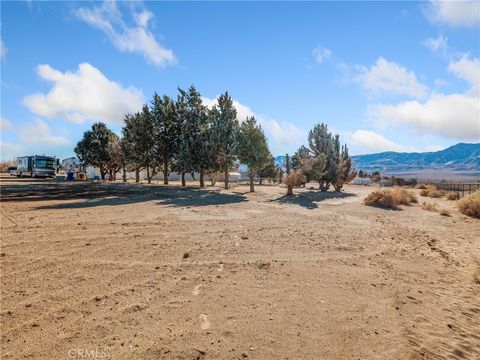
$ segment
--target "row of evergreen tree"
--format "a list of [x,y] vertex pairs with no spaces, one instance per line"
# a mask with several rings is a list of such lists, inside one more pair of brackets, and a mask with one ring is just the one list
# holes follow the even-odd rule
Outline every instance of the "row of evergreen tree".
[[[164,183],[168,185],[168,175],[172,170],[181,174],[182,186],[185,186],[185,174],[197,172],[199,176],[200,188],[205,186],[205,174],[214,178],[223,173],[225,188],[228,188],[229,172],[236,168],[239,162],[247,166],[250,183],[250,190],[254,191],[254,177],[282,180],[283,174],[269,151],[267,140],[263,131],[254,117],[248,117],[245,121],[239,122],[232,98],[227,92],[218,97],[216,104],[210,109],[203,104],[200,93],[192,86],[186,91],[179,89],[176,100],[155,93],[150,103],[143,106],[142,110],[134,114],[125,115],[121,138],[102,123],[96,123],[86,132],[75,148],[75,152],[82,162],[99,168],[103,180],[108,173],[110,179],[115,180],[116,173],[123,170],[124,178],[127,171],[135,171],[138,182],[140,170],[146,169],[148,183],[159,171],[163,172]],[[320,191],[327,191],[332,184],[337,192],[356,175],[347,145],[340,145],[339,136],[331,133],[325,123],[315,125],[308,135],[308,146],[301,146],[291,158],[286,158],[287,182],[290,194],[293,186],[302,185],[312,181],[318,182]]]
[[268,146],[267,140],[263,131],[253,116],[240,123],[231,96],[226,92],[218,97],[217,104],[210,109],[203,104],[200,93],[192,86],[186,91],[179,88],[177,99],[155,94],[149,105],[145,104],[140,112],[125,115],[121,139],[103,123],[96,123],[86,132],[75,148],[75,152],[82,162],[99,168],[103,181],[107,174],[114,180],[117,172],[123,170],[124,178],[127,171],[134,171],[139,182],[139,171],[146,169],[148,183],[158,171],[163,171],[164,184],[168,184],[169,171],[175,171],[181,174],[182,186],[185,186],[185,174],[195,172],[199,174],[200,187],[205,187],[205,174],[214,177],[219,174],[223,174],[225,188],[228,188],[229,172],[237,166],[237,160],[247,166],[250,180],[250,190],[254,191],[254,175],[262,175],[260,171],[278,172]]

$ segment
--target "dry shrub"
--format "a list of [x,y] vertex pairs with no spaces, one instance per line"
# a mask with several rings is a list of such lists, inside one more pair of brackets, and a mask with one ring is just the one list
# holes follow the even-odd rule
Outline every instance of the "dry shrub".
[[285,180],[285,184],[287,185],[287,195],[293,195],[293,187],[298,186],[304,181],[306,182],[306,178],[301,169],[297,170],[296,170],[288,175]]
[[448,194],[447,192],[446,199],[449,200],[458,200],[459,198],[459,194],[456,192],[449,192]]
[[418,201],[417,197],[412,193],[405,190],[405,189],[400,188],[393,190],[395,196],[400,204],[403,205],[409,205],[412,203],[417,203]]
[[417,203],[418,201],[415,195],[401,188],[386,190],[378,190],[374,191],[367,196],[364,201],[365,205],[383,208],[390,209],[397,209],[399,205],[409,205],[412,203]]
[[428,196],[429,192],[428,189],[424,188],[426,189],[422,189],[420,193],[420,195],[424,197]]
[[439,212],[440,214],[440,215],[448,217],[450,217],[450,210],[446,209],[447,208],[442,208],[442,210],[441,208]]
[[435,198],[439,198],[444,196],[446,192],[444,190],[440,190],[436,188],[436,187],[432,185],[429,185],[425,187],[427,188],[422,189],[420,193],[421,196]]
[[390,190],[377,190],[370,193],[364,200],[364,204],[368,206],[378,207],[388,209],[397,209],[400,203],[397,196],[396,197],[394,191]]
[[458,205],[460,212],[468,216],[474,217],[476,218],[480,218],[480,189],[464,197],[458,201]]
[[431,211],[438,211],[436,203],[431,203],[423,202],[422,207],[424,210]]
[[427,189],[427,185],[425,184],[419,184],[415,187],[418,189]]

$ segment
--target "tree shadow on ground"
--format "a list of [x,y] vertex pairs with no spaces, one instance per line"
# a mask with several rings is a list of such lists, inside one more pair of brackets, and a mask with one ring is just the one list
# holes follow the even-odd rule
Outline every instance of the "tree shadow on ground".
[[284,195],[276,199],[270,201],[275,202],[290,204],[298,205],[306,208],[310,210],[318,208],[317,202],[319,202],[330,199],[351,197],[357,195],[352,193],[336,192],[322,192],[317,190],[315,191],[298,192],[291,196]]
[[35,209],[64,209],[87,208],[99,206],[114,206],[139,203],[158,199],[160,205],[181,206],[203,206],[244,202],[248,201],[242,194],[227,194],[214,190],[187,187],[183,188],[158,185],[152,185],[94,182],[56,182],[47,180],[43,182],[18,183],[11,185],[2,185],[0,189],[2,202],[22,202],[69,201],[51,204],[41,205]]

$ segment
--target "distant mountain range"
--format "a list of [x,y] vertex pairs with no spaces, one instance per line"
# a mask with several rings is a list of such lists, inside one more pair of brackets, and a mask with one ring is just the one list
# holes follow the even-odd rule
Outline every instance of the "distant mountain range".
[[[394,175],[408,177],[414,177],[426,179],[447,179],[470,180],[480,178],[480,143],[460,143],[443,150],[434,152],[414,153],[386,152],[364,155],[351,156],[355,163],[356,170],[362,170],[369,173],[376,171],[386,175]],[[285,169],[285,156],[281,155],[275,158],[276,164]]]
[[374,171],[378,171],[382,174],[400,175],[424,178],[471,178],[480,177],[480,143],[460,143],[443,150],[434,152],[414,153],[385,152],[373,154],[352,156],[357,170],[362,170],[370,173]]

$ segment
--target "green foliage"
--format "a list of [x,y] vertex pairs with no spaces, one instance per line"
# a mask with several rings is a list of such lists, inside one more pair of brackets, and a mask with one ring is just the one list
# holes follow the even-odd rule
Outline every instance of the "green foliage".
[[136,169],[142,168],[146,168],[149,183],[159,162],[156,143],[156,139],[158,132],[158,128],[153,116],[148,106],[144,105],[141,112],[131,115],[126,115],[122,132],[124,144],[121,148],[129,150],[124,154],[127,155],[126,162]]
[[253,179],[254,175],[264,168],[268,163],[271,157],[271,156],[268,146],[267,140],[260,126],[258,126],[254,117],[249,117],[239,126],[237,152],[238,158],[240,162],[247,165],[249,171],[250,183],[250,190],[254,192]]
[[155,148],[155,155],[157,158],[159,163],[163,164],[164,178],[164,183],[168,184],[168,176],[169,166],[172,162],[178,148],[181,131],[181,123],[177,116],[177,111],[175,102],[170,97],[166,96],[161,97],[155,93],[152,100],[152,107],[151,111],[155,128],[154,136]]
[[275,163],[275,158],[272,156],[266,166],[258,172],[258,176],[260,177],[260,185],[264,179],[267,179],[274,182],[278,180],[280,176],[280,169]]
[[237,145],[238,136],[237,136],[239,125],[237,118],[237,112],[232,99],[229,94],[226,92],[219,96],[217,103],[210,112],[210,140],[211,154],[214,160],[210,167],[211,172],[223,171],[225,178],[225,188],[228,188],[228,172],[235,167],[235,162],[236,156],[235,152]]
[[306,178],[307,182],[311,181],[315,181],[319,182],[325,174],[326,164],[326,159],[325,154],[321,153],[314,157],[307,159],[304,164],[303,168],[303,172]]
[[303,145],[302,145],[294,154],[291,159],[291,165],[294,170],[303,168],[310,159],[312,158],[311,151]]
[[200,94],[192,85],[187,92],[179,89],[179,98],[177,102],[177,109],[179,113],[181,124],[181,133],[177,158],[179,164],[179,168],[183,171],[200,171],[200,176],[201,186],[203,186],[203,173],[210,168],[215,160],[212,156],[214,147],[212,143],[212,135],[209,124],[210,119],[207,113],[207,109],[202,103]]
[[84,164],[94,166],[99,168],[103,179],[105,178],[105,173],[112,168],[112,165],[116,162],[112,154],[112,143],[117,142],[119,137],[114,133],[103,123],[95,123],[90,130],[85,131],[81,140],[77,144],[74,150],[77,156]]

